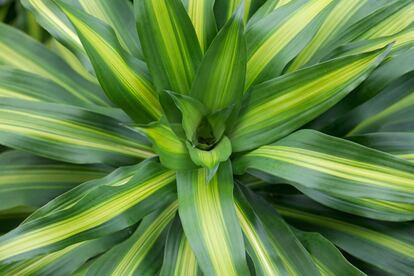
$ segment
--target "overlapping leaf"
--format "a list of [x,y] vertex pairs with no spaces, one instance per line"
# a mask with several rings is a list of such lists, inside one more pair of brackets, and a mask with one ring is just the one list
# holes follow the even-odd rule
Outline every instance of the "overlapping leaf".
[[246,275],[248,270],[245,258],[243,238],[238,220],[235,211],[233,199],[233,182],[231,166],[229,160],[220,166],[217,172],[212,179],[208,182],[208,170],[203,168],[199,169],[177,172],[177,183],[179,206],[179,212],[185,235],[188,239],[202,271],[206,274],[211,275]]
[[245,238],[247,246],[247,250],[254,263],[257,275],[282,275],[286,274],[299,275],[318,275],[318,271],[312,259],[300,242],[296,238],[293,232],[278,214],[263,200],[244,187],[240,186],[237,189],[235,202],[237,213]]
[[57,196],[86,181],[101,177],[107,173],[108,169],[104,167],[94,166],[82,166],[55,162],[35,157],[29,154],[13,151],[7,151],[0,154],[0,210],[4,210],[19,207],[24,207],[38,208],[45,204]]
[[319,232],[330,240],[346,252],[387,272],[392,274],[409,275],[414,267],[414,242],[412,234],[414,230],[412,223],[387,223],[364,219],[339,213],[310,201],[303,196],[292,196],[284,198],[278,198],[275,204],[277,211],[291,223],[304,230]]
[[147,73],[146,66],[141,61],[137,60],[125,53],[118,41],[116,36],[112,29],[101,21],[87,14],[80,10],[61,2],[60,6],[76,28],[94,67],[99,81],[109,98],[121,108],[123,108],[136,122],[149,122],[160,118],[161,114],[161,107],[158,101],[158,97]]
[[[414,184],[414,165],[407,161],[394,157],[391,155],[373,150],[348,141],[326,135],[310,130],[301,130],[271,145],[264,146],[245,155],[236,160],[234,164],[236,173],[242,173],[247,169],[258,170],[284,179],[300,187],[304,187],[303,193],[310,189],[329,195],[357,199],[368,199],[385,201],[382,207],[395,211],[392,202],[401,203],[406,203],[410,209],[406,210],[402,207],[401,212],[412,212]],[[376,204],[381,205],[381,201]],[[393,220],[391,216],[389,220]]]
[[[173,186],[171,184],[175,178],[175,172],[164,169],[154,161],[150,160],[141,164],[136,168],[134,176],[127,182],[104,183],[87,193],[83,193],[77,201],[71,202],[62,209],[50,210],[39,218],[30,220],[0,238],[0,264],[3,265],[14,261],[28,259],[41,254],[55,251],[82,241],[99,237],[121,230],[137,222],[143,217],[164,205],[172,195]],[[65,194],[57,200],[64,201]],[[54,205],[53,201],[49,204]]]
[[178,207],[178,202],[175,200],[160,210],[153,213],[144,218],[133,235],[123,242],[111,249],[96,260],[88,270],[88,274],[93,275],[155,275],[160,269],[162,260],[161,255],[163,251],[168,226],[173,219]]
[[196,258],[184,233],[182,227],[181,223],[178,216],[177,216],[174,221],[169,228],[164,252],[164,256],[163,263],[160,273],[161,276],[178,276],[182,275],[195,276],[200,274]]
[[150,146],[144,137],[109,117],[83,109],[65,105],[7,99],[3,99],[0,105],[0,143],[10,147],[28,151],[43,156],[58,160],[76,163],[127,163],[153,156]]
[[101,105],[108,106],[108,103],[99,86],[92,82],[85,79],[77,73],[57,55],[38,42],[14,28],[0,23],[0,64],[6,64],[42,76],[55,82],[84,103],[90,105]]
[[319,64],[293,73],[284,75],[254,87],[250,93],[246,95],[241,111],[234,128],[230,135],[234,152],[251,149],[276,140],[287,135],[327,110],[344,97],[363,81],[384,58],[389,50],[389,46],[386,50],[382,49],[372,52],[338,59]]
[[197,69],[202,58],[202,54],[195,30],[189,17],[183,5],[180,0],[144,0],[134,2],[136,12],[138,33],[140,38],[144,54],[156,88],[161,91],[165,89],[174,91],[178,93],[188,94]]

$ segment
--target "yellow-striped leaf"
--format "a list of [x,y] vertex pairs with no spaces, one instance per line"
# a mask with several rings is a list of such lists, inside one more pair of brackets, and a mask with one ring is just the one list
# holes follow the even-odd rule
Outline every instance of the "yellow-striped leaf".
[[376,149],[396,155],[397,157],[405,159],[409,161],[414,162],[414,130],[409,132],[386,132],[370,133],[352,136],[347,138],[352,141]]
[[74,96],[86,104],[92,106],[97,104],[100,105],[108,106],[106,98],[103,94],[101,88],[93,82],[85,79],[71,68],[65,61],[38,42],[16,29],[1,23],[0,24],[0,64],[5,64],[13,66],[19,69],[39,75],[53,81],[65,89]]
[[321,233],[344,251],[393,275],[410,275],[414,267],[414,242],[413,235],[414,227],[412,223],[380,223],[372,220],[364,219],[344,214],[321,206],[303,196],[291,196],[283,198],[277,198],[274,206],[277,210],[288,222],[293,224],[303,230]]
[[161,163],[167,168],[179,170],[180,169],[187,169],[191,168],[195,166],[191,159],[185,143],[182,139],[178,137],[174,132],[168,125],[157,122],[144,127],[136,128],[143,132],[153,142],[153,146],[154,150],[159,156]]
[[322,235],[318,233],[309,232],[305,232],[298,230],[294,230],[295,234],[311,256],[319,271],[321,275],[338,275],[361,276],[365,275],[365,274],[352,265],[331,242]]
[[88,274],[95,275],[156,275],[161,266],[163,249],[167,232],[168,226],[174,217],[178,208],[178,203],[175,199],[174,201],[161,209],[151,214],[144,218],[133,235],[98,258],[89,269]]
[[192,85],[191,91],[191,95],[201,101],[211,113],[221,110],[230,104],[239,101],[243,92],[246,70],[246,43],[243,34],[244,30],[242,14],[243,10],[239,9],[235,14],[220,31],[207,51],[205,55]]
[[85,55],[85,51],[79,38],[75,30],[64,14],[59,8],[56,4],[54,0],[21,0],[22,4],[34,14],[36,18],[40,25],[44,28],[63,44],[73,51],[77,54]]
[[319,275],[318,271],[311,257],[295,236],[290,228],[268,203],[244,187],[238,186],[236,194],[236,211],[245,237],[247,250],[254,263],[257,275],[265,275],[269,276],[278,275]]
[[56,103],[69,104],[79,106],[90,107],[90,105],[86,103],[63,88],[54,82],[48,79],[35,74],[8,66],[0,66],[0,98],[11,98],[32,101],[52,102]]
[[[359,17],[358,14],[360,10],[366,6],[369,0],[340,0],[335,2],[335,6],[326,17],[318,30],[312,39],[294,60],[288,69],[289,72],[297,70],[299,68],[319,60],[321,53],[326,55],[326,51],[333,40],[343,33],[346,27],[347,27]],[[372,6],[373,2],[368,4]],[[373,49],[381,48],[379,46]]]
[[414,71],[397,79],[374,97],[367,101],[363,104],[345,114],[323,129],[329,133],[334,133],[338,135],[343,135],[350,136],[373,132],[396,131],[414,131],[414,128],[411,122],[412,118],[408,115],[414,111]]
[[187,94],[190,92],[191,85],[202,56],[196,33],[194,29],[191,21],[183,5],[180,0],[144,0],[140,1],[135,1],[135,8],[137,19],[137,27],[145,58],[157,89],[161,91],[165,89],[174,91],[178,93]]
[[189,276],[195,276],[200,274],[196,258],[186,237],[183,231],[181,223],[177,215],[175,219],[168,230],[168,234],[164,251],[164,255],[163,264],[160,272],[160,276],[180,276],[184,275]]
[[216,21],[214,15],[214,6],[215,0],[182,0],[183,3],[191,20],[198,38],[199,43],[202,51],[205,52],[213,39],[216,35],[217,31]]
[[257,83],[276,77],[281,74],[284,68],[312,38],[317,29],[329,10],[332,8],[332,0],[307,1],[303,0],[294,1],[284,6],[248,27],[246,31],[247,51],[247,64],[246,89]]
[[53,159],[75,163],[128,163],[154,156],[146,139],[138,133],[122,125],[116,120],[106,116],[83,109],[66,105],[36,102],[10,99],[2,99],[0,106],[0,144],[30,152]]
[[7,151],[0,154],[0,210],[4,210],[23,206],[27,207],[38,208],[57,196],[65,192],[86,181],[101,177],[107,173],[108,168],[96,166],[82,166],[55,162],[36,157],[32,155],[15,151]]
[[55,251],[82,241],[99,237],[121,230],[135,223],[149,213],[163,206],[170,196],[174,196],[171,192],[174,187],[170,184],[175,180],[175,172],[164,169],[154,161],[150,160],[143,163],[136,169],[134,177],[125,183],[112,183],[112,185],[103,185],[93,189],[76,202],[57,212],[50,211],[41,217],[26,222],[0,238],[0,266],[14,261],[28,259],[41,254]]
[[257,170],[284,179],[290,183],[305,188],[304,193],[310,189],[333,196],[350,197],[354,199],[370,199],[390,202],[388,209],[393,209],[393,202],[414,204],[414,164],[385,153],[373,150],[348,141],[330,136],[311,130],[301,130],[271,145],[261,147],[241,157],[234,162],[235,172],[241,173],[247,170]]
[[289,74],[284,75],[254,87],[250,93],[246,95],[240,114],[230,135],[234,152],[251,149],[269,143],[287,135],[327,110],[349,93],[363,81],[374,68],[378,66],[390,50],[389,46],[388,48],[353,56],[341,58],[323,63]]
[[135,24],[135,19],[132,6],[126,1],[100,0],[78,0],[82,8],[89,14],[98,18],[109,25],[115,32],[122,47],[132,55],[139,58],[143,58],[143,55],[138,35]]
[[72,275],[75,270],[81,266],[89,259],[109,249],[126,238],[130,230],[128,229],[97,239],[85,241],[71,245],[65,248],[50,254],[35,257],[31,259],[11,264],[4,267],[0,268],[0,273],[5,276],[24,275],[34,275],[38,276],[45,275]]
[[203,273],[210,275],[247,275],[248,271],[245,256],[243,239],[239,223],[236,214],[233,199],[233,182],[231,165],[229,161],[221,164],[215,176],[208,182],[208,170],[203,168],[194,170],[180,171],[177,172],[177,183],[179,206],[179,212],[185,235],[188,239]]
[[225,135],[214,147],[213,149],[207,150],[203,150],[193,146],[193,145],[188,142],[186,144],[188,151],[192,160],[196,165],[204,167],[212,170],[222,162],[226,161],[230,156],[232,152],[231,143],[229,139]]
[[101,21],[87,14],[81,10],[61,2],[60,6],[76,28],[94,67],[99,81],[109,98],[121,108],[123,108],[136,122],[147,122],[159,119],[161,115],[161,107],[158,100],[158,96],[154,88],[146,71],[146,66],[140,61],[127,54],[120,45],[112,29]]

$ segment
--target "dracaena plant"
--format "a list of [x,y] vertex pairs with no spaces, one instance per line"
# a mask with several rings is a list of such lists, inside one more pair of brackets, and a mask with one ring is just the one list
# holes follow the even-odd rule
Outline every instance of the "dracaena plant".
[[414,268],[414,177],[414,74],[414,4],[412,0],[387,1],[365,0],[267,0],[136,0],[132,3],[126,0],[21,0],[23,4],[58,42],[60,51],[52,51],[10,26],[0,24],[0,142],[4,147],[0,159],[0,275],[356,275],[386,272],[398,275],[412,275]]

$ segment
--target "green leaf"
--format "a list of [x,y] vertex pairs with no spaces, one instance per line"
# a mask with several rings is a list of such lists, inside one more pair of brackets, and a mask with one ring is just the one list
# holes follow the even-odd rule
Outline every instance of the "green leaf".
[[112,235],[92,240],[85,241],[72,245],[53,253],[32,258],[28,260],[19,262],[0,268],[0,272],[5,276],[20,275],[72,275],[72,273],[89,259],[109,249],[116,244],[126,238],[126,237],[130,230],[128,229],[116,233]]
[[381,8],[370,14],[349,27],[346,31],[340,38],[336,40],[336,45],[342,45],[352,41],[372,39],[392,35],[398,33],[408,26],[414,21],[413,17],[414,13],[414,3],[410,0],[401,0],[399,1],[392,1],[388,3]]
[[111,249],[96,260],[89,269],[88,275],[156,275],[161,266],[162,256],[168,226],[173,219],[178,207],[178,202],[175,200],[162,209],[154,212],[143,219],[139,226],[133,235],[123,242]]
[[159,208],[171,197],[174,188],[171,184],[175,178],[175,172],[164,169],[154,161],[150,160],[140,164],[132,178],[126,182],[106,183],[86,193],[78,200],[55,212],[51,211],[36,219],[31,220],[19,226],[7,234],[0,237],[0,266],[14,261],[28,259],[38,255],[55,251],[85,240],[96,238],[121,230],[139,221],[142,217]]
[[363,145],[386,152],[387,152],[409,161],[414,162],[414,132],[381,132],[377,133],[370,133],[348,137],[350,140]]
[[346,275],[350,276],[359,275],[366,275],[359,270],[346,260],[339,250],[327,239],[319,233],[304,232],[299,230],[295,230],[295,234],[306,249],[310,253],[313,260],[322,275]]
[[53,81],[65,89],[74,96],[90,106],[96,105],[101,105],[108,106],[108,103],[99,86],[92,82],[85,79],[71,68],[65,61],[38,42],[14,28],[0,22],[0,64],[5,64],[13,66],[19,69],[39,75]]
[[265,0],[215,0],[215,5],[214,9],[217,22],[220,28],[225,25],[230,18],[231,18],[238,8],[242,8],[244,12],[243,13],[243,18],[245,23],[249,18],[255,11]]
[[355,216],[346,215],[324,207],[315,203],[303,196],[290,196],[285,198],[278,198],[275,204],[277,211],[291,223],[303,230],[319,232],[346,252],[385,271],[395,275],[410,275],[414,267],[414,242],[413,235],[414,227],[412,223],[388,223],[359,218]]
[[153,156],[150,146],[142,135],[122,125],[116,120],[106,116],[83,109],[66,105],[7,99],[3,99],[0,105],[0,143],[7,146],[31,152],[35,154],[53,159],[75,163],[129,163]]
[[183,275],[192,276],[200,275],[200,273],[197,262],[196,258],[184,233],[182,227],[181,223],[177,215],[173,222],[170,226],[168,232],[164,254],[163,264],[160,272],[160,276],[179,276]]
[[150,81],[145,64],[129,55],[123,50],[117,39],[115,34],[112,29],[101,21],[70,5],[60,2],[60,6],[76,28],[94,67],[99,81],[109,98],[121,108],[122,108],[137,122],[149,122],[159,119],[161,115],[161,107],[158,100],[158,96]]
[[58,40],[64,45],[66,46],[77,54],[85,57],[85,51],[79,38],[75,30],[64,14],[59,8],[56,4],[54,0],[21,0],[22,4],[29,10],[33,13],[40,25],[44,28]]
[[51,37],[46,43],[47,47],[50,49],[63,59],[69,64],[69,66],[86,79],[97,84],[98,84],[98,79],[97,81],[94,71],[93,73],[92,65],[88,62],[86,65],[85,62],[79,58],[71,51],[57,40]]
[[[374,97],[363,104],[345,114],[334,122],[324,129],[329,133],[334,133],[338,135],[342,135],[351,136],[366,133],[382,131],[386,131],[390,125],[396,125],[400,123],[402,119],[402,114],[410,114],[414,109],[414,71],[412,71],[394,81]],[[403,127],[399,131],[414,130],[409,124],[407,129]],[[393,130],[398,130],[394,128]]]
[[190,157],[185,142],[177,136],[174,132],[168,125],[156,122],[148,125],[149,126],[138,127],[137,129],[143,132],[153,142],[153,146],[154,150],[159,156],[161,162],[165,167],[178,170],[183,169],[187,169],[195,167],[195,166]]
[[244,30],[242,14],[243,9],[239,9],[235,14],[222,29],[215,38],[205,55],[192,85],[191,91],[191,95],[201,101],[211,113],[218,111],[239,100],[243,93],[246,70],[246,43],[243,34]]
[[321,192],[311,189],[307,189],[303,187],[298,187],[302,192],[314,200],[326,206],[345,212],[377,220],[392,221],[398,222],[399,221],[409,221],[414,219],[414,204],[410,203],[405,203],[393,202],[385,200],[380,200],[368,198],[363,198],[344,196],[334,192],[329,193],[325,191]]
[[230,156],[232,152],[231,143],[229,139],[225,135],[214,147],[213,149],[209,150],[203,150],[198,148],[187,142],[186,143],[187,148],[189,153],[192,160],[195,164],[206,168],[212,170],[222,162],[226,161]]
[[56,103],[69,104],[79,106],[90,107],[90,104],[86,103],[63,88],[54,82],[48,79],[35,74],[8,66],[0,66],[0,98],[12,98],[33,101],[51,102]]
[[171,91],[166,91],[161,94],[161,100],[167,120],[172,128],[180,138],[186,139],[195,143],[197,139],[196,135],[197,133],[197,129],[201,122],[207,111],[204,105],[196,99],[189,96],[175,93]]
[[210,182],[207,181],[208,174],[208,170],[203,168],[195,170],[181,171],[177,171],[177,183],[179,206],[179,212],[184,231],[195,254],[198,262],[203,272],[208,275],[246,275],[248,270],[245,255],[243,239],[239,223],[235,211],[233,199],[233,184],[231,164],[228,160],[227,162],[221,164],[217,172]]
[[256,86],[246,96],[240,114],[233,130],[230,135],[234,151],[240,151],[252,149],[283,137],[315,118],[322,113],[327,110],[357,87],[384,58],[389,51],[390,47],[372,52],[336,59],[276,78]]
[[391,59],[386,60],[357,88],[347,97],[322,115],[308,126],[312,128],[319,129],[329,128],[327,126],[346,113],[350,110],[365,102],[375,96],[393,82],[409,72],[414,71],[414,64],[412,61],[414,58],[414,49],[410,49],[400,55],[389,58]]
[[23,223],[27,223],[33,220],[40,218],[49,214],[58,212],[67,208],[75,204],[80,200],[87,194],[96,189],[100,187],[107,186],[121,186],[129,182],[133,178],[137,171],[141,168],[142,164],[127,166],[121,167],[115,170],[106,176],[102,178],[89,181],[81,184],[70,190],[63,195],[54,199],[49,202],[44,206],[38,209],[27,218]]
[[284,179],[306,189],[312,189],[326,194],[334,193],[339,196],[380,200],[414,204],[414,164],[385,153],[370,149],[342,139],[330,136],[311,130],[301,130],[273,144],[261,147],[235,160],[234,165],[236,174],[240,174],[248,170],[258,170]]
[[268,203],[244,187],[239,186],[236,190],[236,211],[245,237],[247,250],[254,263],[257,275],[282,275],[286,274],[295,275],[319,275],[318,271],[310,256],[289,227]]
[[276,77],[281,74],[283,69],[300,51],[312,38],[324,18],[331,7],[332,0],[311,1],[299,0],[284,6],[253,24],[248,27],[246,31],[247,51],[247,63],[246,90],[253,85],[270,79]]
[[393,48],[390,54],[392,55],[396,55],[409,49],[414,45],[414,27],[408,27],[395,34],[383,37],[376,38],[368,40],[357,41],[352,43],[349,43],[338,48],[329,55],[329,58],[355,54],[371,51],[380,47],[393,43]]
[[[289,73],[290,72],[294,71],[304,66],[317,63],[320,59],[322,55],[326,55],[327,51],[332,50],[330,46],[351,24],[361,17],[361,12],[363,16],[368,15],[367,6],[371,7],[377,5],[373,1],[365,0],[346,0],[344,1],[336,1],[335,6],[329,13],[314,36],[306,46],[294,60],[288,68]],[[392,42],[392,40],[384,45],[376,47],[372,50],[382,47]]]
[[135,18],[133,12],[132,6],[126,1],[98,0],[77,0],[82,8],[89,14],[96,17],[112,27],[122,47],[132,55],[139,58],[143,57],[142,51],[135,25]]
[[86,181],[104,176],[107,173],[108,169],[104,167],[94,166],[84,166],[61,163],[56,162],[32,156],[32,155],[15,151],[7,151],[0,154],[0,210],[9,209],[22,206],[31,207],[35,209],[40,207],[57,196],[65,192]]
[[194,27],[202,51],[205,52],[217,33],[217,28],[213,9],[215,0],[201,0],[203,1],[195,0],[182,0],[185,7]]
[[185,9],[180,0],[144,0],[140,1],[135,1],[135,7],[137,22],[138,33],[140,38],[144,54],[155,85],[159,91],[170,90],[184,94],[188,94],[197,69],[201,60],[202,56],[196,33],[194,29],[191,21]]

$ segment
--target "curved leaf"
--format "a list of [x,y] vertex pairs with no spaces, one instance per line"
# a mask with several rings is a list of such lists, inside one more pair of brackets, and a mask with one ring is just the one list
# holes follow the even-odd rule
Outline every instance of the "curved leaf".
[[99,81],[109,98],[121,108],[123,108],[136,122],[147,122],[159,119],[161,115],[161,107],[158,100],[158,96],[150,81],[150,79],[146,71],[146,67],[140,60],[135,60],[123,51],[112,29],[101,21],[67,4],[60,2],[60,6],[76,28],[94,67]]
[[184,94],[188,94],[190,90],[193,79],[202,57],[201,51],[193,25],[185,9],[180,0],[144,0],[142,1],[135,1],[135,7],[137,22],[138,33],[140,38],[144,54],[156,88],[160,91],[167,89]]
[[261,147],[235,160],[234,164],[235,172],[241,174],[248,169],[257,170],[285,179],[307,189],[313,189],[323,193],[334,193],[338,195],[357,198],[366,198],[414,204],[414,164],[385,153],[370,149],[342,139],[330,136],[311,130],[301,130],[271,145]]
[[246,44],[243,34],[244,30],[242,14],[243,10],[239,9],[218,34],[205,54],[191,88],[191,95],[201,101],[211,113],[215,112],[227,107],[230,104],[239,101],[243,92],[246,70]]
[[33,101],[53,102],[56,103],[69,104],[77,106],[81,106],[90,107],[90,105],[86,103],[77,97],[76,97],[65,89],[54,82],[48,79],[35,74],[8,66],[0,66],[0,97],[11,98]]
[[[360,17],[360,10],[365,9],[366,5],[375,6],[374,1],[364,0],[341,0],[335,2],[335,6],[329,13],[314,36],[295,59],[288,68],[289,73],[307,65],[316,63],[321,58],[321,54],[326,56],[326,51],[329,50],[330,45],[337,37],[341,35],[346,28]],[[381,46],[374,48],[376,49],[381,47]],[[391,41],[385,44],[391,43]]]
[[163,249],[168,226],[173,219],[178,207],[178,202],[176,201],[169,204],[164,208],[151,214],[144,218],[133,235],[98,258],[88,270],[88,275],[155,275],[160,269],[162,260],[161,256]]
[[154,161],[150,160],[139,165],[133,178],[127,182],[100,186],[86,194],[82,198],[65,208],[55,212],[49,212],[41,217],[24,223],[7,234],[0,237],[0,266],[15,261],[27,259],[41,254],[52,252],[82,241],[99,237],[121,230],[139,221],[142,217],[159,208],[172,196],[171,192],[174,187],[170,184],[175,180],[175,172],[164,169]]
[[53,159],[75,163],[128,163],[141,159],[154,156],[145,138],[136,132],[122,125],[117,121],[109,117],[83,109],[71,106],[56,104],[3,99],[0,105],[0,143],[7,146],[27,151]]
[[298,1],[293,1],[253,24],[248,27],[246,31],[247,51],[247,64],[246,89],[253,85],[276,77],[281,74],[283,69],[300,51],[311,39],[325,16],[327,11],[332,7],[332,0],[310,1],[300,0]]
[[381,132],[377,133],[370,133],[348,137],[350,140],[363,145],[386,152],[387,152],[409,161],[414,162],[414,132]]
[[[414,110],[414,71],[396,80],[389,85],[382,91],[368,101],[347,113],[324,129],[329,133],[335,132],[338,135],[342,135],[351,136],[365,133],[382,131],[386,129],[388,125],[400,122],[402,112],[407,112],[409,115],[410,110]],[[399,129],[403,131],[410,129]]]
[[292,196],[284,198],[278,198],[275,207],[279,213],[291,223],[303,230],[319,232],[346,252],[387,272],[397,275],[410,275],[414,267],[414,240],[412,234],[414,227],[412,223],[392,223],[376,222],[372,220],[364,219],[353,216],[342,214],[331,209],[325,208],[307,199],[303,196]]
[[183,275],[190,276],[195,276],[200,274],[196,258],[184,233],[178,215],[170,226],[168,232],[164,254],[163,264],[161,269],[160,276],[179,276]]
[[39,24],[63,44],[73,51],[78,54],[84,55],[85,51],[79,38],[75,30],[64,14],[55,3],[54,0],[21,0],[22,4],[34,14]]
[[195,254],[198,262],[203,272],[208,275],[246,275],[248,270],[245,258],[243,239],[238,220],[235,211],[233,199],[233,183],[231,165],[229,161],[222,163],[214,177],[208,182],[208,170],[203,168],[194,170],[180,171],[177,172],[177,183],[179,206],[179,213],[184,231]]
[[254,263],[257,275],[283,275],[287,274],[294,275],[319,275],[318,271],[310,256],[305,249],[297,239],[290,228],[268,203],[245,188],[240,185],[236,191],[236,210],[245,238],[248,252]]
[[213,39],[217,33],[217,29],[216,22],[213,9],[214,7],[215,0],[182,0],[183,3],[191,20],[198,38],[199,43],[202,51],[205,52]]
[[104,176],[108,171],[106,167],[92,166],[82,166],[55,162],[35,157],[29,154],[13,151],[7,151],[0,154],[0,210],[3,210],[22,206],[31,207],[35,209],[45,204],[50,200],[72,188],[86,181]]
[[90,106],[97,105],[95,104],[107,106],[109,105],[99,86],[92,82],[85,79],[71,68],[65,61],[38,42],[14,28],[0,22],[0,64],[4,64],[11,65],[22,70],[37,74],[53,81],[65,89],[74,96]]
[[109,236],[106,236],[101,238],[82,242],[72,245],[53,253],[37,257],[24,261],[19,262],[0,268],[0,272],[5,276],[22,275],[35,275],[39,276],[44,275],[72,275],[73,272],[89,259],[107,250],[119,242],[125,239],[130,230],[128,229]]
[[311,255],[313,260],[316,264],[319,270],[322,275],[346,275],[350,276],[359,275],[365,275],[346,260],[339,250],[328,240],[318,233],[313,233],[296,230],[295,234],[306,249]]
[[100,0],[77,0],[84,10],[91,15],[98,18],[112,27],[115,32],[122,47],[132,55],[139,58],[143,57],[141,46],[139,40],[138,34],[135,27],[135,19],[131,5],[126,1]]
[[159,156],[161,162],[165,167],[178,170],[181,169],[187,169],[191,168],[195,166],[190,157],[185,142],[180,139],[174,132],[171,128],[164,124],[156,122],[144,127],[138,127],[139,130],[146,134],[153,143],[154,150]]
[[391,49],[389,48],[353,56],[336,59],[279,77],[254,87],[251,92],[246,95],[240,114],[230,135],[234,151],[249,150],[276,140],[287,135],[327,110],[358,86],[384,58]]

